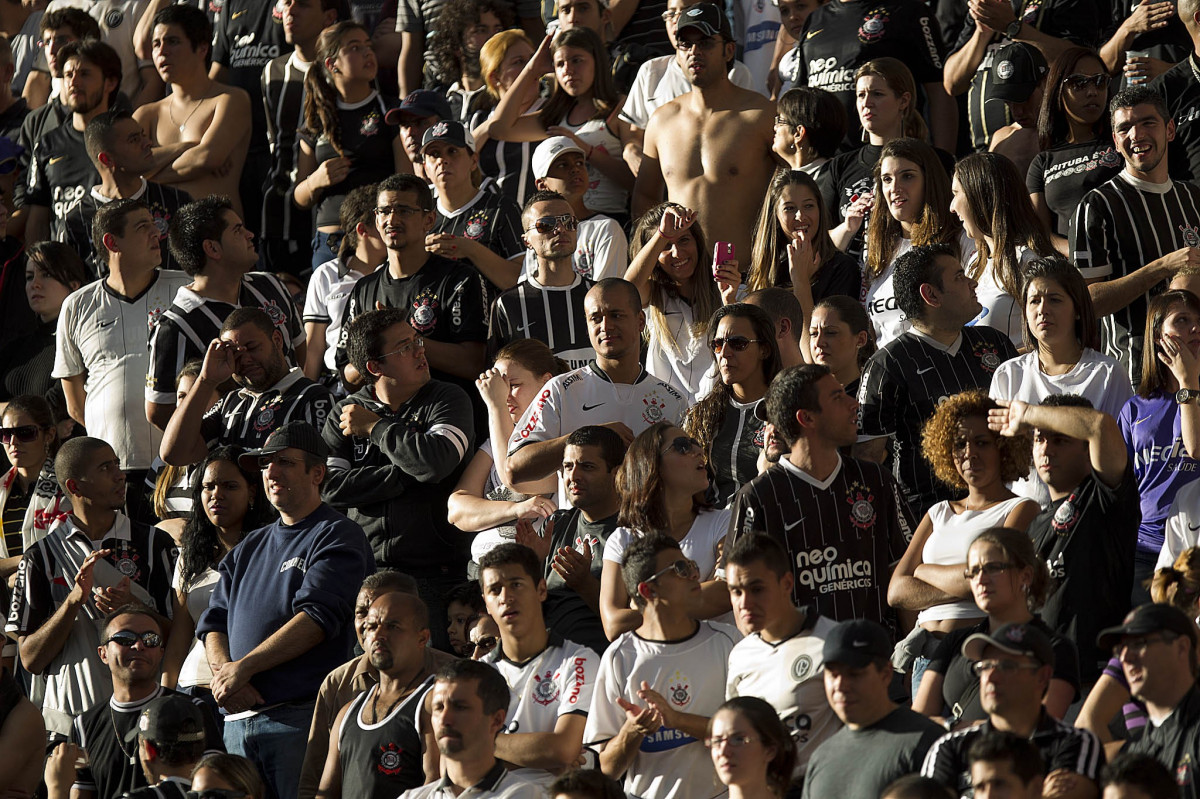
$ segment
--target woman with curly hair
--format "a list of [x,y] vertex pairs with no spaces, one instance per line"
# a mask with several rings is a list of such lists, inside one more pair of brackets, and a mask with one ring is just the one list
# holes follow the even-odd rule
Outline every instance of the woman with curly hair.
[[1000,407],[980,389],[956,394],[941,404],[923,428],[922,449],[939,481],[966,495],[961,500],[943,501],[932,506],[920,523],[890,580],[887,600],[893,608],[919,612],[913,633],[896,648],[913,656],[912,685],[915,692],[929,656],[948,632],[971,624],[983,614],[973,601],[969,581],[963,576],[968,550],[977,535],[991,528],[1003,526],[1025,531],[1041,509],[1036,502],[1013,494],[1005,484],[1028,474],[1031,461],[1031,443],[1027,437],[1004,437],[988,428],[988,411]]
[[322,31],[317,44],[317,57],[304,78],[303,126],[299,133],[294,200],[300,208],[314,209],[313,269],[335,258],[341,238],[340,209],[342,201],[351,190],[378,182],[396,172],[412,172],[397,126],[386,123],[385,115],[398,101],[382,95],[373,86],[379,68],[367,29],[355,21],[342,21]]
[[626,548],[634,538],[651,533],[662,533],[679,542],[682,554],[697,564],[704,596],[703,619],[729,612],[730,602],[724,582],[715,580],[720,546],[729,528],[730,511],[713,509],[708,497],[710,480],[705,452],[700,444],[675,425],[664,421],[652,425],[634,439],[616,476],[616,487],[620,496],[619,525],[607,539],[604,550],[600,597],[600,614],[605,633],[611,641],[624,632],[635,629],[641,624],[641,613],[633,609],[621,575],[621,564]]
[[717,506],[726,508],[739,488],[758,474],[757,461],[765,443],[764,434],[765,422],[756,417],[756,411],[772,379],[782,366],[773,321],[761,308],[738,302],[718,309],[709,322],[708,345],[716,360],[718,378],[710,393],[688,410],[683,429],[700,443],[714,469]]
[[739,696],[728,700],[718,708],[709,721],[706,741],[719,779],[728,787],[730,799],[771,799],[785,796],[791,784],[796,761],[796,747],[791,735],[773,707],[761,698],[750,696]]
[[513,25],[512,5],[494,0],[459,0],[443,6],[437,17],[437,25],[430,41],[430,54],[439,80],[444,87],[455,120],[466,124],[476,112],[491,108],[495,101],[487,89],[480,62],[481,51],[488,39]]
[[996,527],[980,533],[968,549],[965,569],[958,574],[969,586],[970,595],[986,617],[976,625],[959,628],[945,635],[936,649],[914,696],[912,709],[930,717],[947,719],[951,727],[970,725],[989,717],[980,704],[980,681],[972,669],[973,663],[962,654],[962,646],[968,637],[977,633],[991,634],[1008,624],[1025,624],[1036,627],[1049,638],[1055,654],[1055,663],[1049,687],[1042,702],[1046,712],[1060,720],[1080,690],[1077,648],[1070,639],[1051,630],[1035,613],[1045,600],[1050,578],[1046,564],[1035,551],[1032,540],[1023,529]]

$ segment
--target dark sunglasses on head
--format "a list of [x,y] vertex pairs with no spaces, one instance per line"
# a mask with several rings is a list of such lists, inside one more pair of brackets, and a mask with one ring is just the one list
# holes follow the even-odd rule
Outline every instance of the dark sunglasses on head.
[[27,443],[34,441],[37,437],[40,428],[35,425],[20,425],[22,426],[0,428],[0,441],[6,444],[11,442],[15,438],[18,442]]
[[687,455],[702,447],[697,440],[693,438],[685,436],[679,436],[669,443],[666,451],[672,450],[681,455]]
[[1094,85],[1097,89],[1105,89],[1109,84],[1111,79],[1109,75],[1101,73],[1094,75],[1073,74],[1067,76],[1063,79],[1063,83],[1075,90],[1082,90],[1086,88],[1090,85]]
[[671,572],[682,579],[690,579],[699,573],[698,567],[696,563],[690,559],[682,558],[675,561],[668,567],[659,571],[647,579],[645,582],[652,582],[664,575]]
[[148,631],[139,634],[132,631],[124,630],[115,633],[106,640],[104,644],[115,643],[123,647],[129,648],[140,641],[145,648],[152,649],[160,647],[162,643],[162,639],[158,632]]
[[568,214],[542,217],[534,220],[533,226],[529,229],[543,235],[548,235],[559,229],[567,231],[573,231],[577,229],[578,221],[574,215]]
[[757,343],[758,339],[752,339],[739,335],[723,338],[718,337],[713,339],[710,347],[714,353],[720,353],[726,345],[736,352],[744,352],[751,343]]
[[241,799],[247,795],[244,791],[225,789],[210,788],[202,791],[187,791],[185,795],[187,799]]

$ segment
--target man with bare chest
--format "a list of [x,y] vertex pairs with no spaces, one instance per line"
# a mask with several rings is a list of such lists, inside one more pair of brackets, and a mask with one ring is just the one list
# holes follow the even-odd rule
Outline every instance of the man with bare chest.
[[170,160],[163,159],[164,165],[151,176],[155,182],[169,184],[198,198],[213,194],[230,196],[236,213],[242,215],[238,186],[250,139],[250,101],[245,91],[212,80],[208,75],[206,60],[212,38],[212,27],[207,15],[190,5],[174,4],[156,13],[152,34],[153,62],[164,82],[170,85],[170,93],[163,99],[135,110],[134,118],[146,130],[156,153],[177,147],[182,142],[194,143]]
[[718,7],[706,2],[691,7],[680,16],[676,36],[684,71],[693,89],[655,111],[646,130],[643,160],[636,180],[633,213],[637,217],[662,200],[664,187],[669,200],[697,211],[707,240],[732,242],[744,268],[749,268],[752,229],[776,163],[772,152],[774,104],[759,93],[738,87],[728,79],[728,66],[736,47],[727,19]]

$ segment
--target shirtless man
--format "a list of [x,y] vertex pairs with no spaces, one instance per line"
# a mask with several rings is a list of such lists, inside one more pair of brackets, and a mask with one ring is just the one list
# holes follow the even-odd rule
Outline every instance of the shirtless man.
[[734,243],[736,256],[748,265],[753,225],[776,163],[772,153],[774,104],[759,93],[738,87],[729,80],[727,69],[736,49],[725,13],[707,1],[688,8],[678,19],[676,38],[686,76],[694,88],[655,111],[645,133],[644,156],[635,185],[633,212],[636,218],[662,200],[664,187],[669,200],[697,210],[705,236],[710,242],[725,241]]
[[135,120],[145,128],[156,152],[186,140],[196,143],[152,175],[154,182],[169,184],[198,198],[213,194],[229,196],[238,215],[243,216],[238,188],[250,138],[250,102],[246,91],[216,82],[208,76],[206,58],[212,39],[212,27],[207,15],[191,5],[174,4],[163,9],[155,15],[152,37],[153,61],[162,79],[171,86],[167,98],[140,107],[134,113]]

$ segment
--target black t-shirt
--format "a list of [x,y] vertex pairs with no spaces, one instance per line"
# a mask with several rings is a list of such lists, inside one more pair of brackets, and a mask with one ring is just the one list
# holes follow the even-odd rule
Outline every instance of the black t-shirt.
[[[928,671],[940,674],[944,676],[942,692],[943,700],[952,717],[967,722],[979,721],[988,718],[980,703],[979,688],[979,679],[972,670],[973,663],[961,655],[962,645],[969,636],[978,633],[988,633],[990,622],[985,619],[976,625],[951,631],[940,642],[928,666]],[[1072,640],[1055,632],[1036,616],[1030,624],[1042,630],[1050,639],[1055,656],[1055,663],[1052,678],[1067,682],[1075,689],[1077,698],[1081,687],[1078,651]]]
[[835,796],[850,799],[872,799],[879,796],[890,783],[900,777],[917,772],[930,748],[945,731],[942,727],[924,716],[904,707],[899,707],[871,726],[856,730],[844,726],[815,750],[806,768],[802,799],[828,799]]
[[212,54],[213,62],[229,68],[225,83],[244,89],[249,94],[251,110],[251,129],[250,152],[261,152],[267,150],[265,110],[261,92],[261,80],[264,66],[291,48],[285,41],[282,23],[282,7],[270,0],[223,0],[214,28],[215,33]]
[[883,57],[894,57],[906,63],[917,84],[942,83],[943,57],[942,36],[938,22],[925,4],[916,0],[851,0],[827,3],[820,6],[809,16],[800,39],[802,49],[797,84],[830,91],[844,103],[847,115],[847,141],[858,142],[860,128],[855,102],[855,72],[864,62]]
[[[92,223],[99,208],[110,200],[98,198],[94,191],[89,191],[67,215],[63,223],[63,241],[71,246],[90,267],[94,276],[106,275],[108,271],[107,264],[97,259],[92,238]],[[190,194],[172,186],[146,181],[141,191],[131,197],[145,204],[149,209],[160,234],[160,244],[163,269],[179,269],[167,243],[167,237],[170,221],[178,209],[193,200]]]
[[[489,137],[479,149],[479,169],[505,197],[522,207],[527,199],[536,189],[531,160],[537,142],[505,142]],[[468,128],[473,129],[491,117],[489,113],[479,112],[472,119]]]
[[[1171,64],[1176,64],[1185,60],[1192,54],[1193,47],[1186,29],[1177,14],[1171,14],[1166,26],[1150,31],[1138,34],[1126,49],[1148,52],[1150,57],[1159,59]],[[1111,10],[1111,18],[1103,36],[1104,41],[1110,39],[1121,25],[1133,12],[1141,0],[1110,0]]]
[[1084,195],[1113,178],[1124,168],[1124,162],[1110,141],[1093,140],[1085,143],[1055,147],[1038,153],[1032,161],[1026,177],[1026,188],[1031,195],[1041,193],[1051,213],[1054,231],[1061,236],[1068,238],[1076,210]]
[[1176,136],[1168,150],[1171,177],[1176,180],[1192,180],[1200,177],[1200,65],[1194,53],[1149,83],[1149,87],[1162,95],[1170,115],[1176,124]]
[[717,431],[708,431],[707,437],[711,437],[710,454],[710,464],[714,472],[717,495],[716,504],[718,508],[727,506],[741,487],[758,475],[757,461],[765,442],[766,423],[754,417],[758,402],[738,403],[731,398],[727,403]]
[[1200,795],[1200,775],[1197,770],[1200,759],[1200,687],[1193,685],[1170,715],[1159,725],[1147,724],[1141,737],[1125,748],[1132,754],[1143,754],[1150,755],[1170,770],[1179,786],[1179,799],[1198,799]]
[[[480,243],[502,258],[509,259],[523,256],[526,248],[522,240],[521,210],[515,203],[496,191],[484,188],[462,208],[447,213],[439,201],[437,205],[437,218],[433,232],[450,234],[471,239]],[[484,307],[488,312],[500,292],[499,288],[481,275],[484,293]],[[465,258],[461,262],[471,264],[470,260]]]
[[566,361],[571,369],[581,368],[597,356],[590,340],[584,309],[584,300],[593,285],[592,281],[576,274],[572,285],[565,287],[542,287],[535,279],[523,281],[499,295],[492,307],[489,335],[489,350],[492,354],[514,340],[529,338],[545,342],[554,354]]
[[34,322],[32,330],[17,338],[0,352],[0,402],[5,402],[23,394],[34,394],[46,398],[55,414],[56,419],[66,418],[65,398],[60,381],[51,377],[55,355],[56,335],[56,321]]
[[564,638],[587,646],[598,653],[603,653],[609,643],[599,617],[550,565],[554,553],[561,547],[570,546],[582,552],[586,540],[592,555],[591,574],[595,579],[600,580],[603,568],[603,551],[608,537],[618,525],[616,514],[590,523],[577,508],[556,511],[551,517],[552,527],[550,556],[545,566],[545,578],[547,582],[547,598],[543,604],[543,615],[547,627]]
[[294,236],[298,238],[311,235],[312,213],[307,209],[301,209],[291,200],[296,143],[298,131],[303,122],[303,106],[305,67],[292,52],[271,61],[263,71],[261,81],[270,154],[270,167],[264,189],[264,205],[262,219],[262,237],[269,239],[288,239]]
[[1,523],[5,545],[10,558],[22,554],[24,548],[23,533],[24,520],[30,503],[33,499],[37,483],[36,479],[31,480],[26,491],[19,490],[19,486],[15,478],[3,506]]
[[99,181],[99,176],[86,151],[82,132],[75,130],[71,124],[63,124],[48,133],[35,144],[26,199],[29,204],[50,208],[50,230],[52,238],[58,241],[65,240],[64,222],[66,216]]
[[1130,462],[1120,484],[1114,488],[1108,487],[1093,473],[1067,497],[1050,503],[1031,523],[1029,531],[1035,542],[1039,556],[1046,561],[1052,579],[1051,592],[1040,613],[1051,628],[1078,643],[1080,653],[1081,675],[1086,685],[1097,679],[1110,655],[1097,648],[1095,641],[1101,629],[1120,624],[1129,607],[1133,578],[1131,567],[1141,518],[1136,478]]

